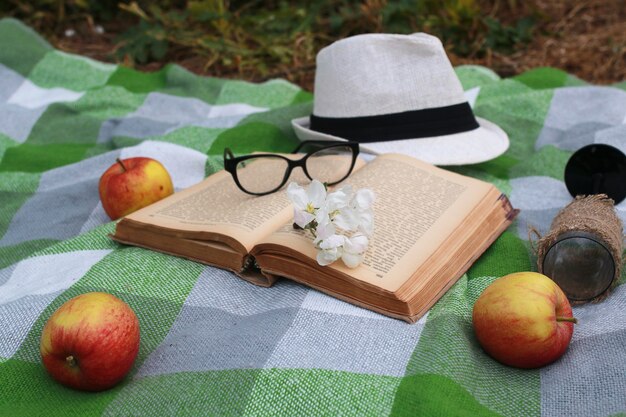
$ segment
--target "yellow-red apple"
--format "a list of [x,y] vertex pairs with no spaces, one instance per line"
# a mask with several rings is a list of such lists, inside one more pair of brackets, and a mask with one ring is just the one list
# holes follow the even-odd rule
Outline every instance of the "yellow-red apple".
[[556,283],[544,275],[532,272],[522,272],[510,274],[498,279],[485,289],[476,302],[473,309],[473,325],[476,336],[480,344],[489,355],[503,364],[521,368],[537,368],[548,364],[558,359],[565,353],[573,334],[573,325],[577,321],[572,316],[571,305],[563,292]]
[[112,220],[122,217],[172,194],[174,190],[171,178],[168,172],[162,164],[154,159],[143,157],[135,157],[122,160],[119,159],[103,173],[99,181],[99,193],[104,210]]
[[40,343],[40,352],[44,366],[52,377],[62,384],[76,389],[88,391],[101,391],[112,387],[122,380],[131,368],[137,355],[140,342],[139,322],[133,310],[125,302],[110,294],[99,292],[92,292],[77,296],[69,300],[53,313],[44,326]]

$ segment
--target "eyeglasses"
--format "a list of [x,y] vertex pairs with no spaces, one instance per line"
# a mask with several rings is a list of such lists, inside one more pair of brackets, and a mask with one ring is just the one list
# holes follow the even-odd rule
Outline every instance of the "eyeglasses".
[[303,157],[296,159],[277,154],[254,154],[235,157],[229,148],[224,148],[224,169],[231,174],[235,182],[240,189],[248,194],[260,196],[272,193],[280,189],[288,180],[294,168],[301,167],[308,180],[316,179],[328,185],[334,185],[346,179],[350,174],[355,164],[359,149],[358,142],[340,141],[312,141],[303,141],[291,154],[306,153]]

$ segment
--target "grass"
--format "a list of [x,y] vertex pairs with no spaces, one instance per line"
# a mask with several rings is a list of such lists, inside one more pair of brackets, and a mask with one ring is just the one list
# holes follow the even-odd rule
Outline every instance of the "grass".
[[371,32],[410,33],[420,31],[431,33],[442,39],[454,64],[471,63],[487,65],[506,77],[536,66],[556,66],[589,81],[603,83],[621,81],[626,78],[626,33],[623,29],[626,13],[623,0],[550,1],[530,0],[523,2],[516,0],[368,0],[360,2],[348,0],[290,2],[286,1],[167,0],[152,1],[142,0],[120,2],[109,0],[10,0],[0,5],[0,15],[16,17],[33,26],[60,49],[147,70],[154,70],[169,62],[176,62],[197,73],[259,81],[279,77],[288,79],[308,89],[312,86],[317,51],[334,40],[357,34]]

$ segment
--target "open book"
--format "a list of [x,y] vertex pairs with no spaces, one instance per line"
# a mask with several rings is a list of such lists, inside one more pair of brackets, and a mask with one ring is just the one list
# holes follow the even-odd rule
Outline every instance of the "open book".
[[354,269],[347,268],[340,260],[326,267],[316,263],[316,250],[308,233],[293,227],[293,208],[284,190],[260,197],[245,194],[235,184],[229,173],[222,171],[208,177],[200,183],[129,215],[118,222],[112,238],[119,242],[144,247],[187,258],[226,269],[255,284],[269,287],[280,277],[289,278],[351,303],[413,323],[423,315],[511,223],[517,212],[510,204],[507,198],[491,184],[444,170],[403,155],[385,154],[366,164],[359,160],[352,175],[343,184],[351,184],[355,189],[369,188],[377,194],[374,208],[375,228],[362,264]]

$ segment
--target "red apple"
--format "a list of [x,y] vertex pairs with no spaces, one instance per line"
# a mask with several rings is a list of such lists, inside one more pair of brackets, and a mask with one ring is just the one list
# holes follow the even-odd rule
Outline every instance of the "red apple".
[[140,339],[139,322],[134,312],[125,302],[110,294],[98,292],[93,292],[80,295],[69,300],[53,313],[43,328],[40,344],[40,352],[44,366],[52,377],[62,384],[75,389],[90,391],[101,391],[112,387],[122,380],[131,368],[138,353]]
[[174,190],[170,175],[162,164],[154,159],[143,157],[136,157],[119,160],[104,172],[99,181],[99,193],[104,210],[113,221],[162,199],[172,194]]
[[510,274],[498,279],[485,289],[476,302],[473,309],[473,325],[476,336],[480,344],[489,355],[503,364],[521,368],[537,368],[555,361],[565,353],[573,334],[573,325],[577,321],[572,316],[572,311],[569,301],[556,283],[544,275],[532,272],[521,272]]

